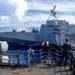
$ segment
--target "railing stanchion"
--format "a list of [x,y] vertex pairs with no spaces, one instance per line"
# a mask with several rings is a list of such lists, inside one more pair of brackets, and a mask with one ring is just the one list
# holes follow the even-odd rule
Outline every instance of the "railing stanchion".
[[12,56],[10,56],[10,63],[12,67]]
[[42,60],[41,57],[41,52],[42,48],[40,51],[40,60]]
[[18,57],[18,67],[20,64],[20,51],[19,50],[17,51]]

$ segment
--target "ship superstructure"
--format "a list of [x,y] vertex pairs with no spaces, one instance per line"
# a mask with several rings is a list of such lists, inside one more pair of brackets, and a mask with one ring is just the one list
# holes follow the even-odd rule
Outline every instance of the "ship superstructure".
[[[66,35],[68,34],[69,36],[69,34],[68,30],[69,32],[68,28],[69,30],[68,26],[68,24],[70,28],[70,26],[68,22],[65,21],[67,20],[59,20],[58,19],[57,24],[56,26],[55,20],[48,20],[46,23],[46,24],[41,25],[41,27],[40,32],[42,36],[41,37],[42,42],[43,41],[47,41],[47,40],[52,44],[62,45],[65,40],[65,38],[70,38]],[[73,32],[73,31],[72,30],[72,32]]]

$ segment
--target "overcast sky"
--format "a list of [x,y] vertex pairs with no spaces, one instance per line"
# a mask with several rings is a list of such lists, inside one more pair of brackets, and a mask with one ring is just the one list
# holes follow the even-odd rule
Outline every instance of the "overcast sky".
[[23,27],[21,28],[26,27],[40,27],[42,23],[45,23],[48,18],[50,14],[50,10],[52,9],[55,4],[56,6],[55,12],[56,10],[57,12],[57,19],[64,20],[68,21],[70,23],[75,24],[75,0],[0,0],[0,27]]

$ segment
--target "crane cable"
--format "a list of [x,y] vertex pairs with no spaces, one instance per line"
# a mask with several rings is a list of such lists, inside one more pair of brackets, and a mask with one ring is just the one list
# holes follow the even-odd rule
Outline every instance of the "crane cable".
[[[16,18],[17,21],[17,17],[14,16],[1,9],[0,10],[0,11],[4,13],[5,14],[12,16],[10,17]],[[24,21],[20,20],[21,22],[26,23]]]

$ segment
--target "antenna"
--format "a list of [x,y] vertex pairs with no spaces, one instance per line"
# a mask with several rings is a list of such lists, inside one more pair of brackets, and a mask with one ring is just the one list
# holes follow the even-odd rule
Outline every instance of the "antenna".
[[56,11],[55,12],[56,4],[51,11],[50,9],[50,11],[51,13],[48,19],[49,20],[51,16],[55,18],[55,19],[57,22]]

